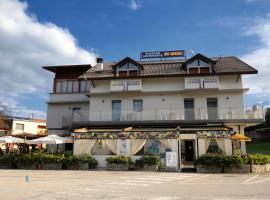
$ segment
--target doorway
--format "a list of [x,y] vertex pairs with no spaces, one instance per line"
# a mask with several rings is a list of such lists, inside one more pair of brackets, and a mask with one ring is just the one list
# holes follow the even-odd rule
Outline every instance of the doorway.
[[185,165],[194,165],[195,159],[195,140],[182,140],[181,143],[181,153],[182,163]]

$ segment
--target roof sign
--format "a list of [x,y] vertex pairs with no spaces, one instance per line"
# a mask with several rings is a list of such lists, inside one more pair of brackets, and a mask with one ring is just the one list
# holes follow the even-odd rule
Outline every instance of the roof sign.
[[143,59],[159,58],[176,57],[185,57],[185,51],[183,50],[177,50],[173,51],[159,51],[145,52],[141,52],[140,54],[140,58]]

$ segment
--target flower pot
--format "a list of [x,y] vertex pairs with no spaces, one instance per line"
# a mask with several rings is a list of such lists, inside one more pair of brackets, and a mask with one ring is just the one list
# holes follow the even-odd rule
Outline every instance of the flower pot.
[[77,163],[75,164],[68,164],[67,167],[68,170],[89,170],[89,168],[88,163]]
[[107,170],[118,171],[128,171],[129,164],[128,166],[128,164],[124,164],[112,163],[108,163],[107,166]]
[[222,167],[209,166],[205,166],[199,165],[197,167],[197,173],[222,173],[223,171]]
[[0,163],[0,169],[12,169],[12,167],[8,164],[4,163]]
[[270,172],[270,164],[266,164],[266,170],[264,171],[269,172]]
[[231,166],[233,167],[225,167],[224,169],[224,173],[237,173],[241,174],[246,173],[250,173],[250,165],[246,165],[238,167]]
[[40,164],[36,164],[36,169],[38,170],[42,170],[43,169],[43,165],[39,163]]
[[142,166],[136,166],[136,170],[141,171],[158,171],[158,165],[146,165],[146,164]]
[[62,168],[62,163],[44,163],[43,165],[43,169],[46,170],[61,170]]
[[21,169],[32,170],[36,169],[36,165],[31,163],[32,164],[18,164],[18,169]]

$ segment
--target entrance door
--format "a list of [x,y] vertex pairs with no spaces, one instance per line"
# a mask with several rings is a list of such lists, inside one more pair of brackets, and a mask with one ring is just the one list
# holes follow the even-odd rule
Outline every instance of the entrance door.
[[115,121],[120,121],[121,117],[121,100],[112,100],[112,120]]
[[188,140],[183,142],[185,142],[185,162],[193,162],[194,160],[194,144],[193,140]]
[[218,107],[217,98],[207,98],[207,107],[208,119],[211,120],[217,120],[218,118]]
[[195,119],[194,108],[194,99],[184,99],[184,103],[185,115],[185,120],[193,120]]

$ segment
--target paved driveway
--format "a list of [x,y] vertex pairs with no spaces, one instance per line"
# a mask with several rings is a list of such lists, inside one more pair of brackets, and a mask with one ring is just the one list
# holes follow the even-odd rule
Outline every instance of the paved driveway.
[[[178,199],[185,200],[270,200],[270,174],[264,174],[258,175],[254,174],[246,175],[222,174],[207,174],[185,173],[165,173],[143,172],[118,172],[96,171],[38,171],[16,170],[0,170],[0,195],[1,199],[22,199],[49,200],[57,199],[66,200],[102,199],[125,200],[137,200],[141,199],[158,200],[174,200]],[[28,175],[28,182],[26,177]]]

